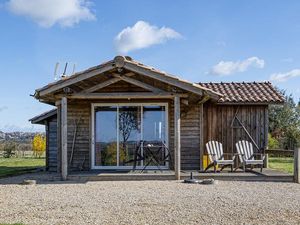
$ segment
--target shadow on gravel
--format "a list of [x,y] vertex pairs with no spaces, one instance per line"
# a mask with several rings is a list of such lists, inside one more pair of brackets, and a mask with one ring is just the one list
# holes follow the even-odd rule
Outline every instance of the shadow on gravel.
[[83,184],[87,182],[86,180],[78,180],[74,181],[72,180],[62,181],[60,176],[61,175],[57,173],[45,172],[34,172],[36,173],[30,172],[32,173],[28,173],[20,175],[13,176],[2,178],[0,178],[0,185],[15,185],[22,184],[24,180],[34,180],[36,181],[36,185],[41,185],[50,184],[48,185],[55,184]]

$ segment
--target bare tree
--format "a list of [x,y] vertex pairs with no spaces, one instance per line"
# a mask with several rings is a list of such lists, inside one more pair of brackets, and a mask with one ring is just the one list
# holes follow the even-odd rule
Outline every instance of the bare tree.
[[137,112],[128,110],[129,111],[120,111],[119,116],[119,130],[121,134],[122,138],[122,145],[125,156],[126,158],[127,156],[126,145],[128,140],[130,136],[132,131],[138,129],[138,119]]

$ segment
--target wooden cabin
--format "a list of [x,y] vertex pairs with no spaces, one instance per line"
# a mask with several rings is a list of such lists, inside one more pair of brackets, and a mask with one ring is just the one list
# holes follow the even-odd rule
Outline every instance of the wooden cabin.
[[[46,125],[47,143],[47,168],[52,171],[60,172],[65,180],[68,172],[88,170],[130,170],[135,166],[139,169],[148,164],[146,169],[168,169],[175,170],[175,178],[180,179],[180,170],[203,170],[203,156],[206,152],[205,143],[212,139],[223,143],[224,151],[228,153],[236,153],[235,144],[238,140],[244,139],[250,141],[255,145],[257,153],[265,150],[268,142],[268,105],[273,104],[282,104],[284,100],[283,96],[268,82],[234,83],[192,83],[136,61],[127,56],[117,56],[112,60],[49,84],[35,91],[34,97],[41,102],[55,106],[55,109],[31,119],[32,123]],[[142,155],[156,144],[151,143],[162,143],[165,151],[158,151],[153,155],[151,163]],[[140,149],[138,156],[144,157],[137,160],[137,149]]]

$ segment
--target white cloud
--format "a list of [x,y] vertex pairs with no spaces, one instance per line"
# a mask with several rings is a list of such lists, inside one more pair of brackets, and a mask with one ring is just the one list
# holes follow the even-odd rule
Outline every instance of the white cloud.
[[224,75],[229,75],[234,73],[243,72],[249,69],[250,67],[263,68],[265,64],[264,60],[257,57],[251,57],[242,61],[234,61],[236,62],[230,61],[220,61],[219,63],[212,67],[211,71],[210,72],[211,74],[223,76]]
[[295,69],[288,72],[284,73],[275,73],[270,76],[270,80],[272,81],[281,82],[287,81],[288,79],[296,77],[300,77],[300,69]]
[[170,39],[176,39],[181,38],[181,35],[173,29],[165,27],[159,28],[148,23],[144,21],[139,21],[132,27],[128,27],[122,30],[115,38],[115,43],[117,51],[121,53],[126,53],[133,50],[139,49],[146,48],[152,45],[164,43],[166,41]]
[[82,20],[93,20],[97,17],[90,11],[91,2],[87,0],[8,0],[7,5],[8,9],[13,13],[20,16],[24,16],[30,18],[39,25],[43,27],[50,27],[56,24],[58,24],[64,27],[70,27],[78,23]]

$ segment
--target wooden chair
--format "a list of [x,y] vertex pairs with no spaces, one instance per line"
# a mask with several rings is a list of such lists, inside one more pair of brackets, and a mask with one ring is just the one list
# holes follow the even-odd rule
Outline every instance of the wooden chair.
[[[217,141],[209,141],[206,145],[207,152],[211,163],[209,164],[205,170],[206,171],[213,166],[214,168],[214,172],[216,172],[216,167],[217,165],[221,165],[222,166],[220,171],[222,171],[226,166],[230,166],[231,168],[231,172],[233,171],[233,167],[235,158],[235,155],[231,153],[224,153],[223,150],[222,143],[221,143]],[[232,156],[231,159],[225,159],[224,155],[230,155]]]
[[[264,162],[265,157],[263,154],[259,153],[254,153],[253,148],[253,146],[251,142],[243,140],[242,140],[238,142],[237,141],[236,146],[239,157],[240,162],[242,163],[244,172],[245,172],[246,168],[246,166],[250,165],[252,170],[254,165],[260,165],[261,171],[262,173]],[[255,156],[260,156],[260,159],[255,159]]]

